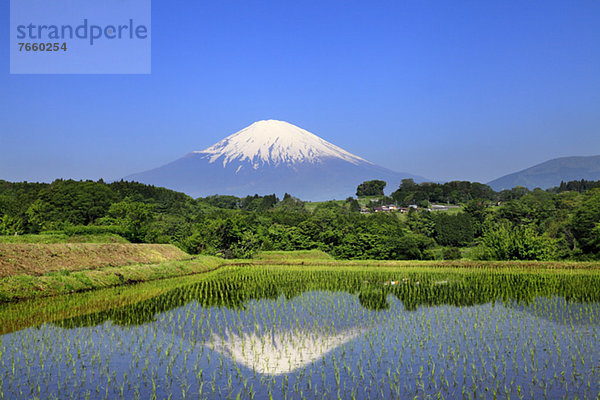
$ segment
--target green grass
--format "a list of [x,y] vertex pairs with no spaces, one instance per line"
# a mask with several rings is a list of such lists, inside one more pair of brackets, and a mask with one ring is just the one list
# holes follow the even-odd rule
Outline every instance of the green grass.
[[69,235],[62,233],[44,233],[40,234],[29,234],[14,236],[15,235],[4,236],[0,236],[0,243],[39,243],[43,244],[64,243],[129,243],[126,239],[116,234],[109,233],[97,234],[75,235]]
[[345,204],[345,200],[328,200],[330,201],[316,202],[307,202],[305,203],[305,207],[307,211],[312,213],[318,206],[327,203],[334,203],[340,206],[342,206]]
[[[435,213],[444,213],[448,214],[453,215],[457,214],[463,210],[463,206],[461,205],[458,207],[454,207],[447,210],[443,210],[435,211]],[[440,203],[435,203],[438,204]],[[452,206],[451,204],[450,206]]]
[[361,196],[356,199],[361,207],[365,207],[370,206],[371,201],[377,201],[383,198],[385,196],[376,195],[372,195],[374,196]]
[[466,259],[471,248],[460,249],[464,257],[459,260],[444,260],[440,259],[430,260],[338,260],[323,252],[316,250],[292,251],[272,251],[260,252],[251,260],[244,259],[230,260],[223,265],[243,265],[247,267],[255,267],[266,266],[270,268],[277,267],[284,267],[303,266],[302,268],[314,267],[318,268],[351,269],[360,268],[365,269],[394,268],[408,268],[416,271],[422,268],[430,270],[451,269],[455,270],[459,269],[467,271],[485,269],[504,271],[512,270],[517,271],[530,271],[534,270],[547,271],[560,271],[589,270],[600,271],[600,262],[560,261],[483,261]]
[[333,260],[333,257],[326,253],[322,251],[318,250],[300,250],[298,251],[266,251],[260,252],[256,255],[255,255],[254,259],[259,260],[279,260],[283,261],[306,260]]
[[190,260],[180,261],[172,261],[155,264],[135,265],[88,270],[63,272],[58,271],[39,276],[18,275],[0,278],[0,302],[14,301],[31,298],[66,294],[123,285],[202,273],[216,269],[223,264],[224,260],[210,256],[199,256]]

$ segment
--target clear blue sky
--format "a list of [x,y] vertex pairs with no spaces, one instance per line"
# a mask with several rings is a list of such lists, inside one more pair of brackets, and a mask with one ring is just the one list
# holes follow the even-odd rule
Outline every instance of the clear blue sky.
[[148,75],[9,75],[9,6],[6,0],[0,4],[0,180],[50,181],[56,178],[113,179],[165,164],[193,150],[200,150],[255,121],[272,118],[294,123],[349,151],[391,169],[422,175],[437,180],[465,179],[484,182],[558,156],[600,154],[600,0],[396,1],[198,1],[154,0],[152,6],[152,73]]

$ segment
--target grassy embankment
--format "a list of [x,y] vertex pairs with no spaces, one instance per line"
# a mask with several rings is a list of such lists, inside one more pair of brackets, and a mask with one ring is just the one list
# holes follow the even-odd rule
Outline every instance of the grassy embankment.
[[205,256],[193,257],[172,245],[117,243],[0,243],[0,302],[14,301],[28,298],[49,296],[109,287],[205,272],[218,267],[223,261],[217,258]]

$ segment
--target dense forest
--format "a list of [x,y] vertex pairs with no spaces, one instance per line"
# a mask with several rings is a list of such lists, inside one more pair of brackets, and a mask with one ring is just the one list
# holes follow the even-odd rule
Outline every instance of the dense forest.
[[[382,196],[316,203],[306,203],[287,194],[281,200],[274,195],[245,197],[217,196],[196,199],[167,189],[130,182],[118,182],[57,180],[51,183],[13,183],[0,180],[0,235],[17,235],[43,233],[58,233],[70,235],[101,234],[117,234],[133,242],[172,243],[193,254],[204,253],[230,258],[246,258],[261,250],[287,250],[320,249],[340,259],[401,259],[462,258],[497,260],[590,260],[600,258],[600,182],[584,181],[564,182],[558,187],[545,191],[538,189],[531,191],[522,187],[496,192],[486,185],[468,182],[421,183],[405,180],[390,197]],[[358,185],[359,194],[381,193],[386,182],[374,181]],[[364,213],[381,204],[409,206],[406,212]],[[459,205],[451,211],[430,211],[433,203]]]

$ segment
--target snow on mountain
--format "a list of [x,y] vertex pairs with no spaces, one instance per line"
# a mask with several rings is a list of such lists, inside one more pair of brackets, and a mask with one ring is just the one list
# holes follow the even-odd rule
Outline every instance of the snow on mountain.
[[299,127],[283,121],[271,120],[262,120],[254,123],[249,126],[202,151],[195,151],[194,154],[206,155],[210,156],[210,163],[221,161],[223,166],[235,161],[250,163],[255,170],[265,164],[272,165],[304,163],[302,162],[317,163],[324,158],[338,158],[356,164],[367,161],[340,148]]
[[242,196],[257,194],[264,195],[274,193],[281,197],[286,192],[305,200],[319,200],[342,199],[355,195],[357,185],[366,180],[381,179],[386,181],[388,192],[395,190],[403,178],[411,178],[419,182],[426,179],[410,174],[400,173],[381,167],[342,149],[303,129],[283,121],[269,120],[257,122],[201,151],[194,151],[181,158],[161,167],[129,176],[125,179],[168,188],[186,193],[194,197],[206,196],[216,194]]

